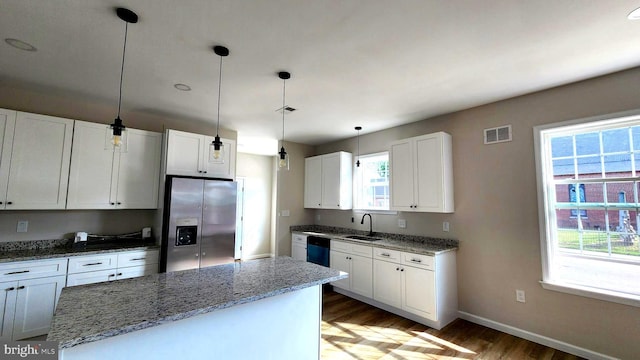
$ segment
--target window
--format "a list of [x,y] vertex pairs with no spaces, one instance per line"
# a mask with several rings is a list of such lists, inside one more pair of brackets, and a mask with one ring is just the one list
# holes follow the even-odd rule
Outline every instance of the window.
[[540,207],[541,238],[543,251],[543,287],[633,305],[640,306],[640,251],[637,231],[640,218],[640,114],[626,115],[611,119],[589,119],[585,121],[535,127]]
[[354,175],[354,197],[356,209],[377,210],[389,210],[389,189],[388,152],[387,152],[359,156],[360,163],[360,167],[355,167]]

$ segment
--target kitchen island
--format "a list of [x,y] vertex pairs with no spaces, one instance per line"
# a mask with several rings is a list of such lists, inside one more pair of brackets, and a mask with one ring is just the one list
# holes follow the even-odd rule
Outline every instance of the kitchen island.
[[321,310],[321,285],[347,277],[346,273],[284,257],[277,257],[216,266],[202,269],[158,274],[111,283],[102,283],[63,289],[47,340],[59,342],[60,359],[136,359],[140,358],[171,359],[175,358],[190,359],[206,358],[211,359],[317,359],[319,355]]

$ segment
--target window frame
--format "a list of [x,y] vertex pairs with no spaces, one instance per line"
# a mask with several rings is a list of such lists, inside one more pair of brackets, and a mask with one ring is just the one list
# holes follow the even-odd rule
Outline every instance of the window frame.
[[[390,196],[389,173],[389,169],[387,166],[387,185],[388,189],[387,194],[389,198],[389,206],[387,209],[373,208],[360,207],[360,203],[361,193],[359,185],[361,184],[361,180],[358,175],[360,172],[359,168],[356,166],[354,161],[353,175],[354,173],[353,184],[353,211],[357,213],[358,212],[365,212],[383,214],[397,214],[397,211],[391,210],[390,207]],[[382,151],[373,153],[365,154],[360,154],[356,161],[365,158],[375,157],[385,155],[387,156],[387,165],[389,162],[389,151]]]
[[[552,267],[554,260],[554,238],[552,232],[555,227],[550,224],[549,219],[555,219],[555,207],[550,205],[550,197],[553,193],[547,188],[554,184],[547,184],[546,177],[551,169],[551,149],[548,139],[551,135],[558,135],[564,133],[571,133],[597,131],[622,127],[627,124],[637,126],[640,121],[640,109],[622,112],[541,125],[533,127],[537,190],[539,227],[541,250],[542,273],[543,277],[539,284],[546,289],[633,306],[640,307],[640,295],[624,293],[612,290],[591,287],[565,282],[552,276]],[[640,173],[640,168],[635,170]],[[606,262],[614,262],[610,260]]]

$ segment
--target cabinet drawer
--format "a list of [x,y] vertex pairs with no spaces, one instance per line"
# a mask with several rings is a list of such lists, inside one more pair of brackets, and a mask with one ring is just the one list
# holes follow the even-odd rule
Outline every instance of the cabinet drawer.
[[293,239],[293,243],[306,246],[307,242],[307,235],[297,234],[293,234],[292,239]]
[[128,267],[135,266],[141,266],[152,264],[156,264],[160,261],[158,261],[159,250],[140,250],[138,251],[134,251],[122,253],[119,253],[117,259],[117,264],[118,268]]
[[370,246],[355,244],[351,244],[352,250],[351,252],[354,254],[364,256],[370,258],[372,257],[373,252],[373,248]]
[[101,270],[115,269],[117,262],[117,254],[99,254],[101,255],[79,256],[70,258],[69,261],[68,273],[71,274],[78,273]]
[[111,281],[116,279],[116,269],[109,269],[107,270],[103,270],[86,272],[82,273],[70,274],[67,277],[67,287],[76,286],[97,283],[102,282]]
[[131,278],[139,277],[152,274],[156,274],[158,269],[157,264],[148,264],[148,265],[129,267],[118,269],[116,279],[119,280]]
[[18,280],[65,275],[66,272],[67,258],[62,259],[48,260],[24,261],[7,263],[0,265],[0,282]]
[[396,262],[400,263],[401,259],[401,253],[400,251],[392,250],[381,248],[374,248],[373,250],[374,254],[374,258],[378,258],[378,259]]
[[331,240],[330,248],[333,250],[344,252],[348,252],[347,253],[351,252],[351,245],[350,243],[336,240]]
[[434,257],[432,256],[420,254],[415,254],[403,252],[402,255],[402,264],[404,264],[422,268],[432,270],[434,270]]

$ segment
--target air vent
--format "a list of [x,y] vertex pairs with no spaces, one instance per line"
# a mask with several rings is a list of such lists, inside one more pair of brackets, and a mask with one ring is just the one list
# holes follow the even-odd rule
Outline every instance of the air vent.
[[289,106],[285,106],[284,108],[282,107],[275,110],[276,112],[281,113],[282,113],[282,109],[283,111],[283,108],[286,113],[290,113],[296,110],[295,108]]
[[492,144],[512,141],[512,130],[511,125],[506,125],[504,126],[496,127],[494,128],[484,129],[484,144]]

